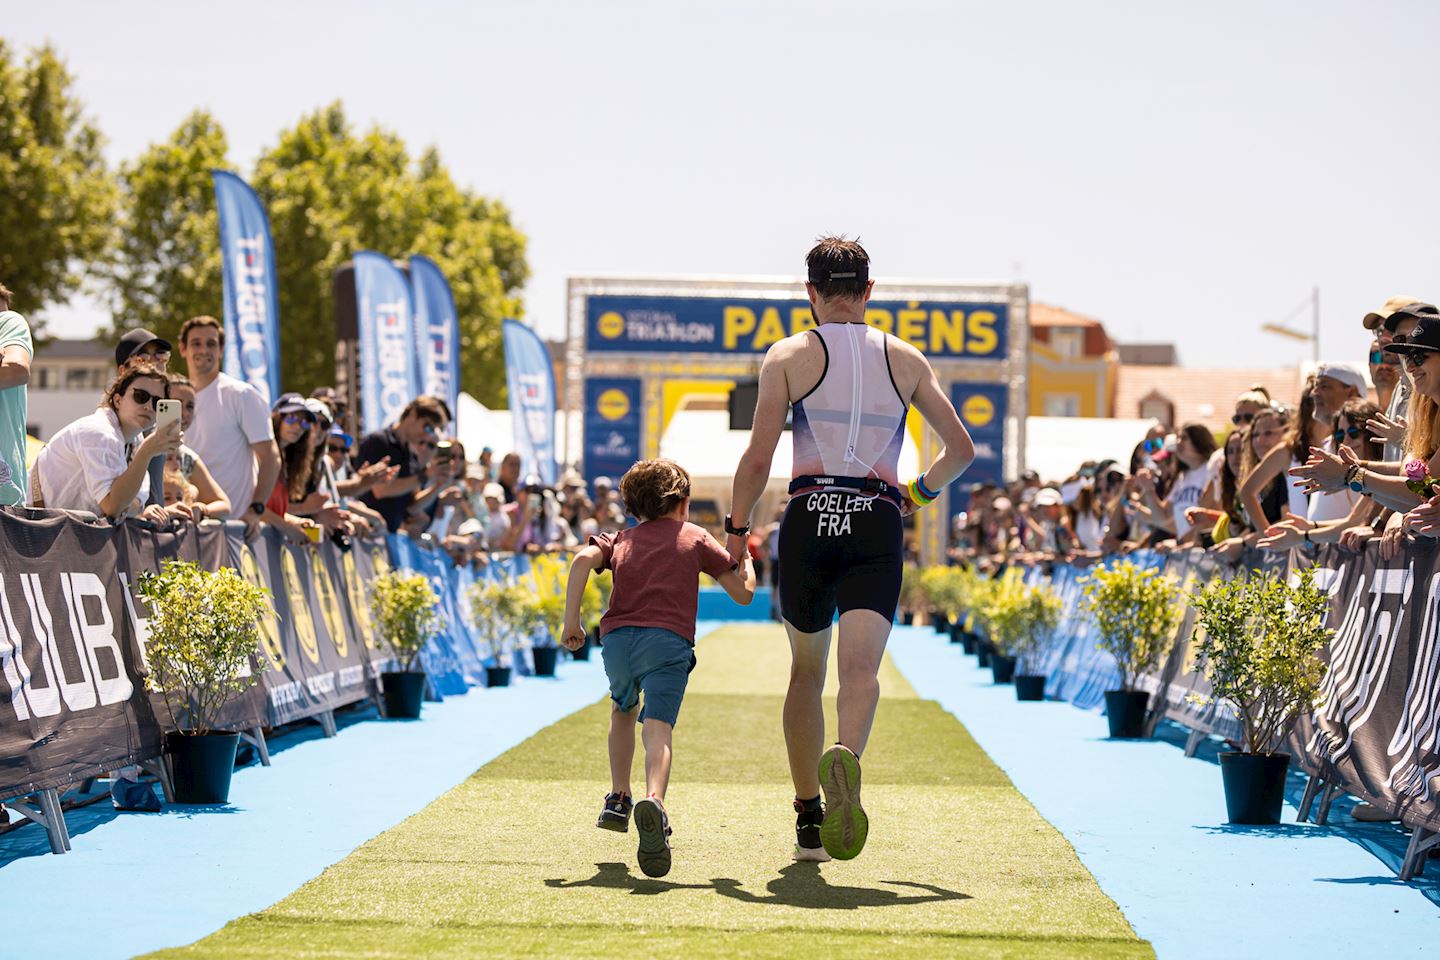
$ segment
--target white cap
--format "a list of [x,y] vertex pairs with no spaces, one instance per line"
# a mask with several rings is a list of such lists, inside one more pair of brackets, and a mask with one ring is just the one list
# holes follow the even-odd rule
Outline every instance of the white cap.
[[1050,487],[1046,487],[1038,490],[1035,495],[1034,500],[1034,505],[1039,506],[1059,506],[1063,504],[1063,499],[1060,491]]
[[1316,368],[1315,373],[1316,377],[1328,377],[1355,388],[1362,396],[1367,392],[1368,384],[1366,373],[1358,364],[1343,362],[1322,362]]

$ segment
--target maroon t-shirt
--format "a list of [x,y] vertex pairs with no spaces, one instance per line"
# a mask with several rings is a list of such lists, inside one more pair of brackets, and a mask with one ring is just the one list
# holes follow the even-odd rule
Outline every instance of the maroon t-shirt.
[[613,569],[613,588],[609,609],[600,622],[600,638],[621,626],[661,627],[682,636],[693,645],[698,605],[699,574],[703,572],[717,579],[734,566],[729,553],[704,529],[691,523],[661,517],[615,533],[592,536],[588,542],[601,550],[602,569]]

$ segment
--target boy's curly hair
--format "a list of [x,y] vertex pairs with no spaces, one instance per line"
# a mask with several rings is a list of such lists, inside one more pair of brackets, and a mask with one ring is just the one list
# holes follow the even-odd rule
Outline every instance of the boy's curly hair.
[[621,477],[620,490],[627,512],[642,522],[667,515],[691,495],[691,478],[686,470],[673,461],[666,459],[650,459],[637,462]]

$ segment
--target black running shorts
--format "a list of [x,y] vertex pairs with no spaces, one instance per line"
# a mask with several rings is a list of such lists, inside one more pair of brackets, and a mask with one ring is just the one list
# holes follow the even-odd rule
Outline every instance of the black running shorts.
[[781,611],[785,620],[801,632],[814,633],[829,628],[836,613],[857,609],[873,610],[889,620],[894,617],[901,587],[903,540],[902,520],[898,506],[889,498],[839,491],[797,492],[788,503],[779,532],[779,583]]

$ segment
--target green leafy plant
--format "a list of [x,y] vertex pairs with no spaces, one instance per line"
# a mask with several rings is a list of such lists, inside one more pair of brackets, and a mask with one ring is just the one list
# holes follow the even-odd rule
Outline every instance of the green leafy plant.
[[598,625],[598,622],[608,608],[613,590],[613,577],[611,571],[607,570],[589,577],[581,597],[581,608],[580,612],[582,628],[587,630]]
[[213,732],[222,707],[252,686],[269,663],[258,655],[261,643],[260,620],[269,613],[269,590],[251,583],[230,567],[211,572],[190,561],[168,560],[159,572],[141,575],[137,590],[151,608],[146,645],[147,688],[162,694],[173,726],[182,732],[197,735]]
[[913,613],[918,612],[924,608],[925,602],[925,596],[921,582],[922,571],[919,567],[909,564],[902,566],[902,583],[899,603],[901,610]]
[[[498,583],[478,584],[471,588],[470,599],[474,617],[474,625],[486,644],[490,654],[503,664],[515,644],[515,637],[529,632],[542,622],[536,596],[530,591],[517,584]],[[563,597],[561,611],[563,618]]]
[[1059,623],[1063,608],[1059,598],[1046,586],[1028,586],[1018,582],[1008,585],[1001,580],[987,602],[986,613],[991,641],[1004,655],[1017,658],[1022,673],[1032,675],[1036,657],[1048,636]]
[[1166,652],[1180,619],[1178,583],[1174,577],[1141,567],[1128,560],[1121,560],[1110,569],[1098,568],[1084,581],[1085,610],[1093,616],[1100,637],[1099,648],[1113,655],[1121,672],[1123,690],[1133,690],[1138,676],[1155,668]]
[[423,574],[396,569],[372,579],[370,604],[376,630],[395,649],[402,672],[413,672],[424,645],[443,628],[444,619],[438,607],[439,599]]
[[1318,657],[1333,633],[1322,624],[1329,603],[1325,591],[1315,585],[1313,569],[1304,569],[1293,584],[1273,574],[1212,581],[1191,598],[1197,617],[1196,659],[1210,681],[1214,697],[1229,701],[1235,708],[1243,725],[1246,753],[1271,755],[1284,740],[1302,710],[1314,707],[1328,666]]

